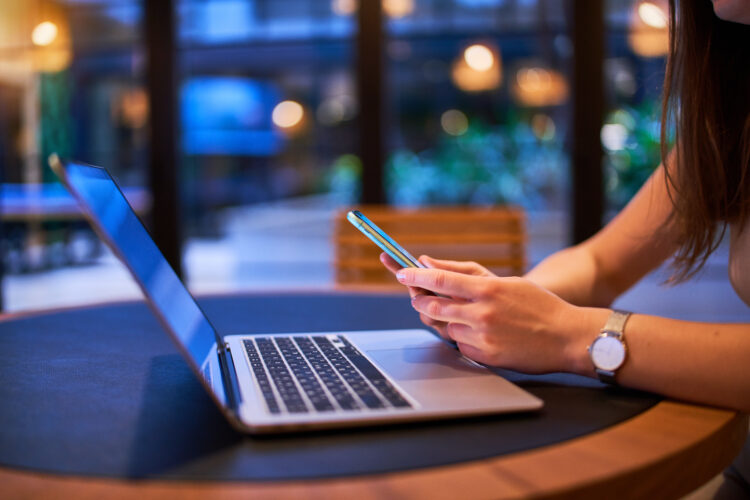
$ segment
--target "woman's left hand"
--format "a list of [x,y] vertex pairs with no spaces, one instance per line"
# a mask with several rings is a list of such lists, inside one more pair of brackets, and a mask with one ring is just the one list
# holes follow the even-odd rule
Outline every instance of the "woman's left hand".
[[524,278],[515,277],[473,276],[444,270],[406,268],[398,271],[397,278],[404,285],[427,289],[444,296],[418,295],[412,298],[413,307],[422,314],[436,321],[447,322],[447,334],[455,341],[463,355],[481,363],[531,373],[542,373],[560,371],[575,371],[585,357],[586,347],[592,336],[584,326],[589,319],[585,309],[571,305],[550,292]]

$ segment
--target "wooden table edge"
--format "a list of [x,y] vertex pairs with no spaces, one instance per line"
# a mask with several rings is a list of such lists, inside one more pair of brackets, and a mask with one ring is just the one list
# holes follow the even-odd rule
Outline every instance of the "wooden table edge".
[[0,493],[7,498],[41,498],[53,492],[56,497],[95,498],[136,498],[140,500],[177,496],[181,498],[239,498],[251,495],[255,498],[424,498],[603,498],[678,498],[701,485],[729,464],[742,447],[748,431],[747,416],[731,411],[670,401],[663,401],[639,415],[607,429],[554,445],[494,458],[426,469],[376,475],[316,480],[273,482],[223,482],[201,481],[135,480],[95,477],[65,476],[0,467]]

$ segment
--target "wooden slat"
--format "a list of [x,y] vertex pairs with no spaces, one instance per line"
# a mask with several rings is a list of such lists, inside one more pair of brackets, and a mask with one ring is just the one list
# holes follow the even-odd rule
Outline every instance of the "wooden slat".
[[[467,244],[475,243],[490,244],[520,244],[526,242],[523,234],[493,233],[468,233],[460,232],[460,242]],[[404,245],[411,243],[438,244],[457,244],[456,234],[424,234],[415,232],[410,234],[403,234],[399,236],[398,241]],[[356,233],[349,233],[338,235],[337,240],[341,243],[346,245],[361,246],[373,245],[370,241],[362,237],[362,234],[354,228],[352,228]]]
[[[384,270],[383,266],[377,259],[351,258],[346,258],[337,263],[336,267],[342,269],[349,269],[356,268],[364,270]],[[522,266],[524,262],[523,259],[517,258],[496,258],[498,259],[486,260],[483,261],[483,265],[488,268],[507,267],[515,267]]]
[[[383,221],[392,220],[397,220],[403,217],[414,219],[427,220],[431,219],[448,220],[452,219],[461,220],[470,215],[473,220],[487,219],[502,220],[524,219],[524,213],[522,209],[510,207],[467,207],[445,206],[435,206],[415,208],[391,207],[380,205],[364,205],[354,208],[361,211],[371,219],[370,215],[376,216]],[[345,217],[346,212],[342,212],[340,216]]]
[[[415,209],[407,209],[378,206],[364,206],[359,208],[365,215],[416,256],[424,254],[437,258],[452,260],[474,261],[501,275],[518,275],[523,273],[525,266],[525,245],[524,212],[518,209],[499,207],[492,208],[434,207]],[[336,215],[334,232],[336,263],[336,283],[376,283],[393,284],[393,277],[382,268],[377,256],[381,251],[349,223],[346,217],[347,210]]]

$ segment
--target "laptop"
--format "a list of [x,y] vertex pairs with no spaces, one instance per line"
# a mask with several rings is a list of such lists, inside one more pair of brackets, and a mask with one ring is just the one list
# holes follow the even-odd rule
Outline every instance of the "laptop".
[[248,334],[223,336],[216,331],[195,300],[170,266],[106,169],[76,162],[64,162],[52,155],[50,165],[79,203],[85,215],[101,238],[124,263],[142,290],[149,305],[198,379],[232,425],[240,431],[255,434],[451,418],[536,410],[543,406],[541,400],[465,357],[427,330],[413,329],[371,331],[363,319],[362,331],[280,334],[254,331],[248,324]]

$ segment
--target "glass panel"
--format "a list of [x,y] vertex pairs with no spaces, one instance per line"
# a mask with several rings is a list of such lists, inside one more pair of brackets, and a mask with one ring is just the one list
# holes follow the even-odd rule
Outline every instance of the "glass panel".
[[568,161],[563,142],[568,128],[570,109],[568,102],[571,47],[563,2],[524,0],[395,0],[383,3],[388,19],[388,76],[392,121],[388,128],[390,153],[387,169],[387,185],[390,202],[403,205],[447,204],[510,205],[526,208],[531,233],[530,260],[534,262],[567,242]]
[[[359,168],[354,152],[356,133],[353,123],[357,112],[352,65],[355,5],[350,2],[291,0],[185,0],[176,2],[178,37],[181,173],[187,277],[196,290],[241,288],[278,283],[330,284],[331,278],[330,220],[335,206],[356,199]],[[137,0],[73,0],[57,3],[38,1],[4,3],[0,11],[0,100],[3,104],[0,128],[4,182],[34,185],[3,187],[3,199],[37,212],[64,193],[43,185],[57,182],[45,164],[50,152],[106,167],[122,186],[145,189],[147,160],[148,95],[144,86],[143,3]],[[25,215],[4,225],[6,310],[140,296],[122,268],[78,217],[59,211],[51,216]],[[48,285],[57,278],[59,287]]]
[[608,102],[608,110],[601,133],[601,139],[605,154],[604,162],[607,206],[610,217],[628,202],[660,162],[660,126],[661,96],[668,45],[667,2],[657,1],[609,0],[606,7],[607,23],[607,51],[605,65],[605,89]]
[[192,288],[199,291],[267,286],[315,286],[331,284],[331,220],[336,206],[356,199],[358,161],[354,157],[357,138],[354,121],[357,111],[353,66],[355,4],[346,1],[272,0],[182,0],[177,3],[179,15],[180,103],[182,188],[188,240],[185,268]]
[[71,0],[56,2],[37,0],[3,2],[0,11],[0,167],[2,187],[4,290],[6,310],[67,305],[71,303],[139,296],[137,289],[122,268],[102,246],[82,219],[48,167],[46,159],[51,153],[105,166],[122,185],[138,189],[143,195],[148,108],[142,73],[143,52],[141,44],[142,3],[137,0]]

